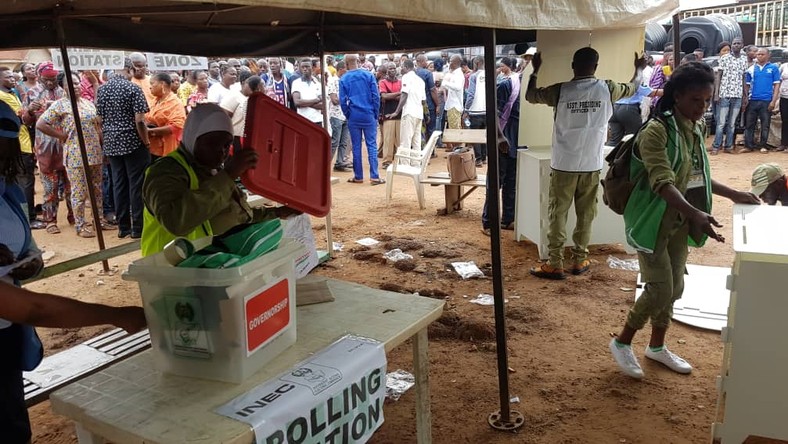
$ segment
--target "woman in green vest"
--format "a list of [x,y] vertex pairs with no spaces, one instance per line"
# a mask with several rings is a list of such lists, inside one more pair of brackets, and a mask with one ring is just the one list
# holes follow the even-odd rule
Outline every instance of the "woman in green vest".
[[183,237],[191,240],[211,235],[220,235],[240,224],[260,222],[278,217],[284,218],[300,212],[287,207],[268,209],[250,208],[246,201],[246,194],[234,182],[244,172],[257,166],[258,154],[252,150],[239,150],[231,157],[227,157],[233,141],[233,127],[229,117],[217,104],[204,104],[194,108],[187,118],[184,128],[182,141],[177,150],[158,160],[147,171],[143,186],[144,220],[141,248],[144,257],[162,251],[165,245],[177,237]]
[[631,162],[630,177],[640,177],[628,201],[624,216],[627,242],[637,249],[641,275],[645,285],[644,292],[631,309],[621,333],[609,343],[609,348],[621,370],[630,377],[641,379],[644,374],[631,348],[632,337],[650,320],[652,325],[650,341],[644,355],[681,374],[689,374],[693,368],[685,360],[668,350],[664,342],[674,302],[682,297],[689,244],[700,248],[708,237],[724,243],[724,238],[713,229],[721,226],[711,214],[712,192],[741,204],[760,204],[758,197],[748,192],[737,191],[711,179],[705,146],[703,117],[713,95],[714,77],[712,70],[705,63],[691,62],[677,68],[665,86],[658,117],[647,122],[636,137],[637,150]]

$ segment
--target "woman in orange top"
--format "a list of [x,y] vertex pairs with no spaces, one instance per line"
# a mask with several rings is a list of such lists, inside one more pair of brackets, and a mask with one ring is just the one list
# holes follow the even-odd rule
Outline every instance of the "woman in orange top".
[[181,138],[186,116],[184,108],[181,101],[171,90],[172,81],[170,75],[166,73],[157,73],[151,77],[151,93],[156,98],[155,102],[146,116],[146,122],[149,128],[148,132],[150,139],[150,151],[153,159],[165,156],[176,150]]

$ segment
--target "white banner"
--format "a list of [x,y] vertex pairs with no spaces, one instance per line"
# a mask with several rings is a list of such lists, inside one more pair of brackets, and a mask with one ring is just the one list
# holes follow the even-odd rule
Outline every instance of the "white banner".
[[216,409],[216,413],[250,424],[254,430],[257,444],[282,444],[365,443],[383,423],[383,407],[385,395],[386,356],[382,343],[364,338],[346,336],[285,373],[256,387],[249,392]]
[[152,71],[170,71],[189,70],[208,69],[208,61],[207,57],[202,57],[183,55],[156,53],[147,53],[146,55],[149,69]]
[[[71,70],[94,70],[111,69],[115,70],[124,68],[124,51],[100,50],[69,48],[68,54]],[[63,60],[59,49],[49,49],[55,70],[64,70]]]

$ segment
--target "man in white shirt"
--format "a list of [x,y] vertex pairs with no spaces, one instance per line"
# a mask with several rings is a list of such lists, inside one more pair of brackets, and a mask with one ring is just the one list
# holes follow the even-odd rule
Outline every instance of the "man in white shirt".
[[352,165],[347,161],[348,155],[347,151],[349,138],[349,132],[347,120],[342,111],[339,101],[339,79],[347,72],[345,61],[340,61],[336,63],[337,76],[329,76],[327,88],[327,93],[330,99],[329,112],[329,122],[331,127],[332,143],[332,156],[337,155],[334,165],[334,171],[343,172],[350,171]]
[[426,91],[424,81],[416,74],[414,63],[411,59],[407,59],[401,63],[401,72],[403,73],[401,94],[398,106],[395,112],[385,117],[394,118],[401,113],[400,126],[400,143],[399,147],[403,149],[414,149],[417,147],[422,148],[421,143],[421,135],[422,121],[424,118],[424,109],[426,105]]
[[[473,59],[474,71],[471,75],[469,81],[469,85],[465,102],[465,114],[470,124],[471,129],[486,129],[486,96],[485,83],[484,56],[478,56]],[[487,150],[485,144],[474,144],[474,150],[477,167],[481,167],[487,158]]]
[[445,75],[442,82],[442,86],[447,92],[444,108],[447,113],[447,128],[452,129],[462,129],[461,119],[464,107],[463,101],[465,81],[465,76],[461,69],[462,57],[458,54],[451,55],[449,66],[449,73]]
[[293,81],[292,88],[292,95],[298,114],[319,125],[322,126],[323,122],[323,116],[322,112],[324,103],[322,99],[322,88],[320,82],[312,76],[312,64],[310,59],[303,59],[299,65],[301,77]]
[[223,98],[231,93],[231,86],[236,83],[237,77],[237,73],[236,69],[228,64],[224,64],[220,69],[221,73],[221,81],[211,86],[208,91],[208,101],[213,103],[220,104]]
[[526,92],[526,100],[531,103],[549,105],[555,109],[551,163],[552,168],[549,193],[549,217],[548,240],[549,262],[537,268],[531,268],[530,273],[537,277],[549,279],[565,279],[563,250],[566,239],[566,222],[569,209],[574,201],[577,221],[573,235],[574,246],[572,250],[573,266],[567,270],[576,275],[585,274],[590,268],[587,246],[590,240],[592,223],[597,213],[597,196],[600,172],[604,161],[603,148],[607,135],[608,122],[613,112],[613,103],[621,98],[633,95],[637,90],[646,60],[642,57],[635,56],[635,74],[628,85],[594,77],[599,58],[598,52],[589,46],[575,51],[572,62],[573,80],[541,88],[536,87],[538,73],[542,63],[541,54],[537,53],[532,61],[533,71]]

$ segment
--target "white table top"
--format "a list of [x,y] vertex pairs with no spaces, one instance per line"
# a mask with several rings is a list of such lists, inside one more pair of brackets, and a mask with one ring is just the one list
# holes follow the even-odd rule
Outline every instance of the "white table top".
[[768,262],[788,263],[788,233],[785,228],[788,224],[788,207],[761,205],[742,205],[738,204],[733,206],[733,249],[738,253],[747,255],[750,260]]
[[154,443],[169,444],[185,442],[248,444],[253,442],[253,433],[248,425],[213,413],[213,409],[284,371],[348,333],[384,341],[386,353],[440,317],[444,305],[443,301],[423,297],[388,292],[337,280],[327,279],[336,301],[332,302],[298,307],[297,318],[298,341],[263,369],[242,384],[232,384],[163,374],[153,369],[150,355],[147,351],[57,391],[50,398],[54,411],[79,422],[88,429],[114,443]]

